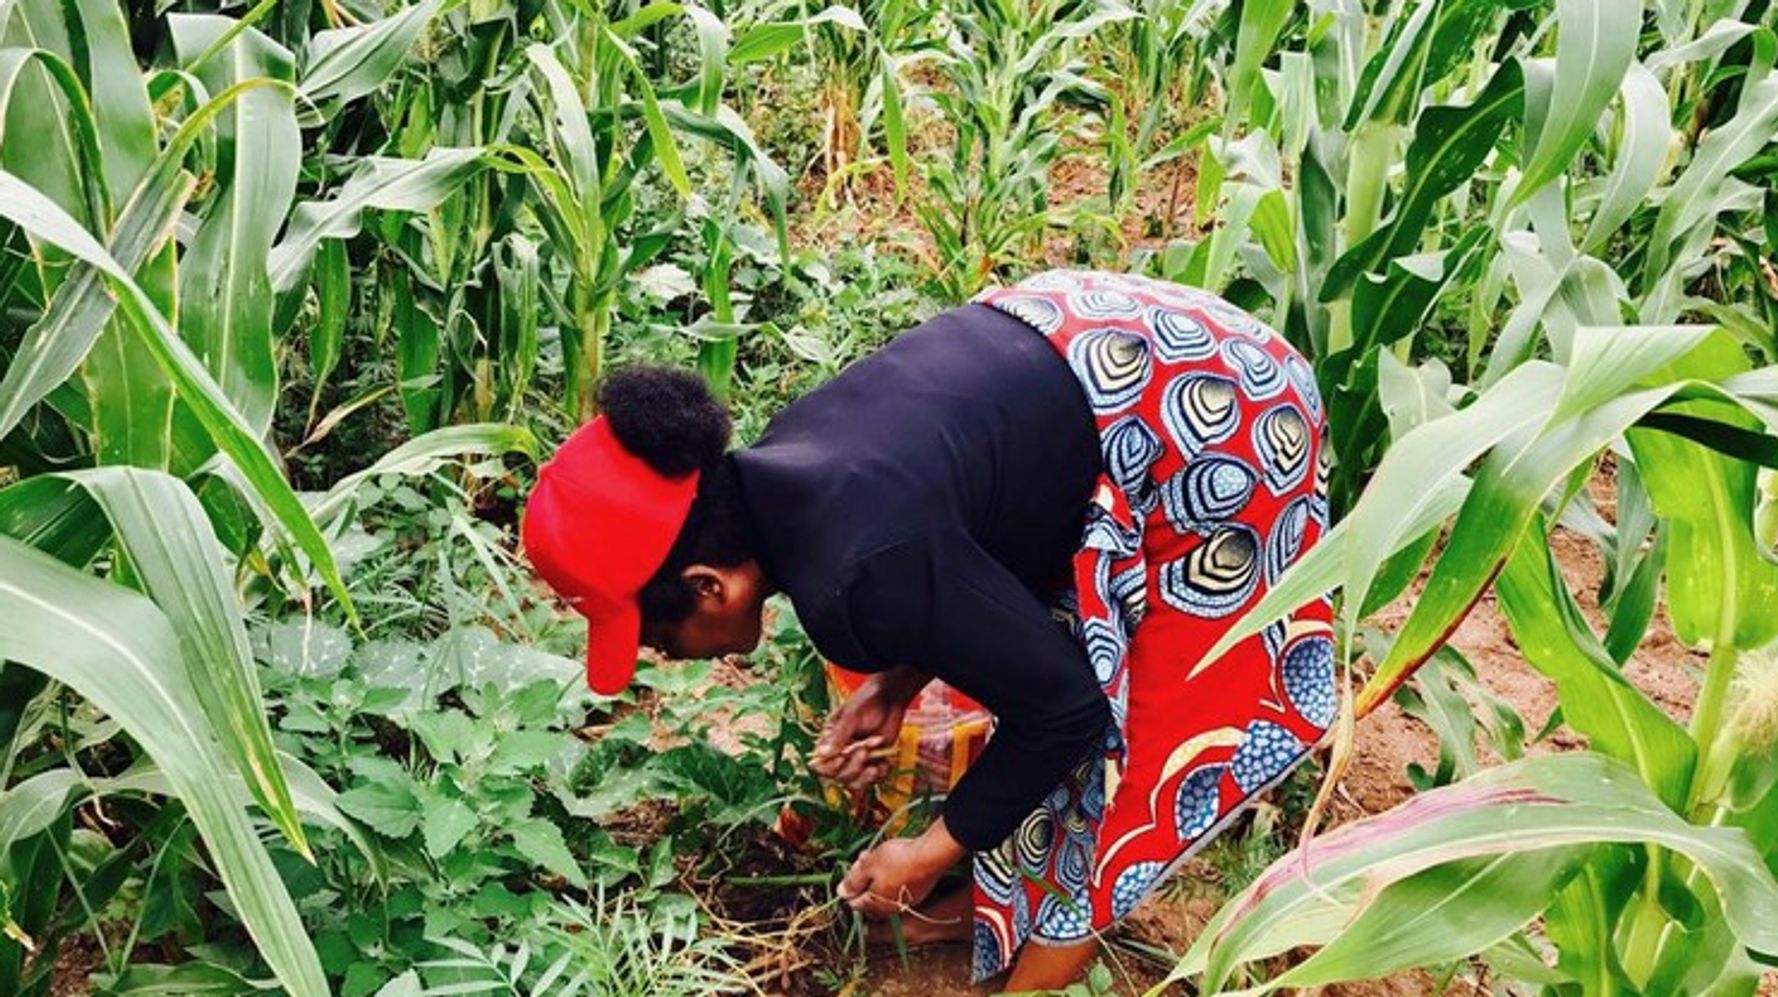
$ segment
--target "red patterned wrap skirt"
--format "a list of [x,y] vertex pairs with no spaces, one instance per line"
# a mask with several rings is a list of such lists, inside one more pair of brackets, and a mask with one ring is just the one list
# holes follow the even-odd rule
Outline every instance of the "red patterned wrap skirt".
[[1073,565],[1074,588],[1062,608],[1113,708],[1103,753],[1085,760],[996,850],[977,854],[974,870],[974,972],[978,981],[1002,972],[1025,941],[1064,946],[1093,937],[1126,915],[1250,801],[1288,774],[1334,722],[1337,704],[1330,605],[1321,599],[1241,643],[1196,677],[1187,677],[1202,655],[1320,537],[1327,525],[1324,413],[1310,365],[1279,335],[1249,314],[1208,292],[1128,274],[1051,271],[977,298],[1040,331],[1070,363],[1092,405],[1105,459]]

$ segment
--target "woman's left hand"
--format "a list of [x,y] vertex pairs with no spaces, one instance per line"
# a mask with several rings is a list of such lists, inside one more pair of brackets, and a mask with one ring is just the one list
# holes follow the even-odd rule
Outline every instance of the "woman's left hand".
[[859,856],[838,888],[838,895],[854,909],[874,916],[886,916],[910,911],[927,898],[943,874],[966,854],[965,849],[950,835],[941,818],[918,838],[889,839]]

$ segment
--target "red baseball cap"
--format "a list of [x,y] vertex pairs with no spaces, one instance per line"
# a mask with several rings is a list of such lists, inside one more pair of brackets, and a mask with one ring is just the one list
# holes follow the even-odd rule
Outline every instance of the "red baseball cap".
[[603,416],[577,429],[542,468],[525,507],[521,528],[522,545],[539,575],[588,621],[587,682],[592,691],[609,696],[622,691],[634,675],[640,642],[641,618],[636,596],[665,561],[682,527],[697,491],[698,471],[677,478],[662,475],[623,447]]

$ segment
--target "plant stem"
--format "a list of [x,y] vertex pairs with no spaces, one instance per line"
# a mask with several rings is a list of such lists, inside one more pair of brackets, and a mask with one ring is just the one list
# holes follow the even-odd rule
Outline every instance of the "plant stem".
[[830,873],[811,873],[796,875],[772,875],[731,877],[727,879],[728,885],[754,887],[795,886],[813,886],[828,885],[832,883],[834,876]]

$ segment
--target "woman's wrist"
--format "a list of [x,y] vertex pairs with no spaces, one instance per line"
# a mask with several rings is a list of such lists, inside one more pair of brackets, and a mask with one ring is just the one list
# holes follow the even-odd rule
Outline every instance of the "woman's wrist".
[[891,701],[901,705],[909,704],[931,680],[930,675],[908,666],[896,666],[874,676],[878,681],[882,694]]
[[928,875],[940,875],[967,856],[967,849],[951,835],[941,816],[920,835],[917,841],[921,856],[921,864]]

